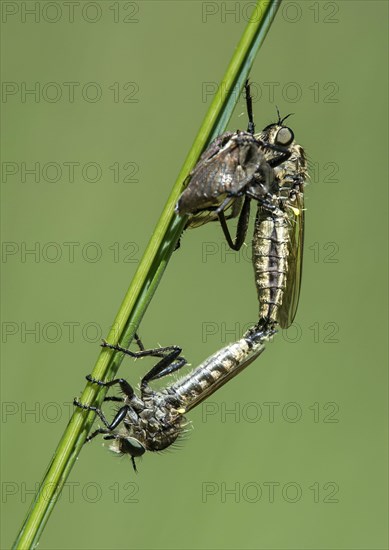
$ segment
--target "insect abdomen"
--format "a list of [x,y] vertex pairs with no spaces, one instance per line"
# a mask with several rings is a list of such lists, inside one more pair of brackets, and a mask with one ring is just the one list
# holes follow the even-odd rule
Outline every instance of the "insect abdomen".
[[255,280],[258,294],[259,306],[259,316],[260,322],[278,322],[278,311],[281,306],[286,285],[288,269],[289,241],[288,226],[289,222],[286,215],[280,211],[273,213],[265,212],[260,208],[258,208],[252,245],[253,251],[253,262],[255,274]]
[[237,342],[223,348],[205,361],[193,371],[179,380],[171,386],[170,390],[181,402],[186,411],[188,411],[197,405],[251,363],[264,348],[260,341],[253,345],[244,337]]

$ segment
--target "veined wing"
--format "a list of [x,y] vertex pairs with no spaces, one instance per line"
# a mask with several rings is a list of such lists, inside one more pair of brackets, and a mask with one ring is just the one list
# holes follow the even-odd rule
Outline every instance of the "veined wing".
[[286,199],[285,206],[290,223],[289,234],[289,242],[288,271],[285,291],[283,297],[282,303],[278,311],[279,323],[281,327],[286,329],[292,324],[296,314],[298,305],[300,292],[302,272],[304,233],[304,196],[303,192],[299,192],[296,196],[296,200],[292,204]]
[[[197,213],[191,215],[185,228],[195,228],[205,224],[209,222],[219,221],[219,217],[216,212],[216,206],[215,210],[207,209],[202,210]],[[243,201],[243,197],[239,197],[235,198],[231,197],[229,204],[225,207],[223,211],[225,215],[225,219],[228,220],[234,218],[238,216],[241,210]],[[220,205],[223,201],[221,199]]]

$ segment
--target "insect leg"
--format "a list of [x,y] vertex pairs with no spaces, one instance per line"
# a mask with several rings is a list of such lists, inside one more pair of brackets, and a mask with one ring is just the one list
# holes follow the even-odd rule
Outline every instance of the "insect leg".
[[116,439],[116,435],[110,435],[113,430],[123,421],[131,408],[127,404],[118,411],[113,420],[111,424],[110,424],[105,428],[100,428],[96,429],[93,433],[86,438],[85,443],[89,442],[95,437],[100,434],[109,434],[103,438],[107,440],[110,439]]
[[271,144],[258,139],[258,143],[265,149],[269,149],[280,153],[280,155],[276,158],[271,159],[267,160],[267,162],[271,168],[278,166],[290,158],[292,152],[285,147]]
[[139,358],[148,356],[159,357],[164,357],[169,354],[173,351],[179,350],[178,356],[182,349],[177,346],[170,346],[154,348],[148,350],[144,348],[142,342],[141,344],[139,337],[135,336],[138,346],[140,341],[140,344],[141,348],[139,352],[134,352],[117,344],[116,345],[110,344],[104,340],[101,346],[107,348],[117,351],[121,352],[134,358]]
[[175,345],[163,347],[154,348],[146,349],[138,334],[134,333],[134,338],[140,350],[144,355],[141,356],[163,357],[170,356],[172,354],[178,352],[177,357],[182,350],[179,346],[175,346]]
[[86,378],[90,383],[95,384],[101,387],[105,387],[107,388],[111,387],[115,385],[119,385],[122,392],[130,399],[134,396],[134,391],[132,387],[125,379],[121,378],[115,379],[108,382],[104,382],[100,380],[94,379],[91,375],[87,375]]
[[[127,405],[123,406],[116,415],[113,421],[109,423],[104,414],[98,407],[83,404],[76,399],[74,399],[74,405],[85,410],[95,412],[99,417],[106,427],[107,428],[100,428],[94,431],[85,441],[88,442],[99,434],[110,433],[124,418],[131,408]],[[92,383],[104,387],[110,387],[114,385],[119,384],[123,393],[130,399],[134,394],[134,390],[127,381],[121,378],[106,382],[95,379],[90,375],[86,375],[86,379]],[[108,397],[103,400],[106,401],[123,401],[123,398]]]
[[239,251],[244,242],[247,231],[249,221],[250,209],[250,199],[247,195],[245,197],[241,212],[239,216],[236,235],[234,242],[232,239],[228,227],[226,223],[226,219],[223,211],[218,213],[219,220],[225,237],[230,248],[236,251]]
[[[95,412],[107,428],[100,428],[94,431],[85,441],[88,442],[99,434],[109,434],[121,423],[132,409],[129,405],[125,405],[119,409],[111,423],[106,418],[103,412],[97,407],[83,404],[75,399],[74,401],[74,405],[85,410]],[[104,382],[93,378],[91,375],[87,375],[86,379],[90,382],[99,386],[108,388],[114,385],[120,385],[121,390],[130,400],[134,395],[134,391],[130,384],[125,380],[121,378],[112,380],[108,382]],[[114,400],[113,398],[108,400]]]
[[268,161],[269,166],[270,166],[273,168],[280,165],[281,164],[290,158],[291,154],[291,151],[287,151],[282,153],[276,158],[270,159]]
[[85,440],[88,442],[99,434],[103,433],[107,434],[111,432],[122,422],[128,413],[132,409],[127,405],[123,406],[117,413],[111,423],[109,423],[104,414],[99,408],[90,405],[86,405],[80,402],[76,399],[73,400],[74,405],[82,409],[89,411],[95,412],[99,417],[106,427],[107,428],[100,428],[96,430]]
[[247,132],[254,134],[255,132],[255,126],[253,118],[252,101],[252,97],[250,91],[250,86],[248,78],[245,83],[245,93],[246,105],[248,116],[249,121],[248,124]]
[[[141,340],[137,334],[135,334],[135,339],[140,349],[140,352],[132,352],[118,345],[111,345],[104,341],[102,345],[111,349],[122,352],[136,358],[150,356],[163,358],[145,375],[141,382],[141,388],[143,388],[147,385],[149,381],[165,376],[179,369],[187,363],[186,359],[180,356],[182,348],[175,346],[160,347],[146,350]],[[119,383],[123,392],[131,398],[134,393],[131,387],[124,379],[118,379],[107,383],[100,383],[100,381],[90,380],[92,382],[109,387],[115,383]],[[127,384],[129,388],[131,388],[132,394],[128,394],[122,385],[123,384]],[[109,400],[116,400],[114,399],[108,399]]]
[[159,379],[178,370],[188,363],[184,357],[179,357],[179,351],[174,351],[170,354],[160,360],[155,366],[151,368],[141,380],[141,390],[143,391],[150,381]]
[[141,351],[145,351],[145,348],[138,334],[136,332],[134,335],[134,338],[140,350]]
[[124,400],[123,398],[115,396],[107,396],[109,397],[105,397],[103,401],[105,402],[109,401],[114,402],[123,402]]

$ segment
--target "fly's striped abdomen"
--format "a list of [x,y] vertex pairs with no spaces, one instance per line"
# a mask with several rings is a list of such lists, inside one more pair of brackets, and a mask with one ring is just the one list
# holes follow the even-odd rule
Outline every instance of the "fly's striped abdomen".
[[267,336],[262,334],[262,338],[251,340],[250,337],[245,337],[233,344],[226,346],[210,357],[200,365],[196,369],[173,384],[168,390],[169,394],[173,394],[181,402],[184,409],[188,411],[205,399],[251,363],[264,349],[263,341]]
[[278,311],[282,304],[287,281],[289,249],[289,227],[290,223],[287,215],[277,208],[273,213],[258,207],[252,246],[254,271],[259,303],[259,316],[260,322],[278,322]]

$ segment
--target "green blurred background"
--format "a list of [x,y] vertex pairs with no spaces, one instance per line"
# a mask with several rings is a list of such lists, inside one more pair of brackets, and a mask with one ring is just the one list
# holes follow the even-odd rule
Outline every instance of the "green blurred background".
[[[322,549],[387,548],[387,460],[386,305],[387,181],[387,2],[361,1],[284,2],[251,71],[257,129],[274,121],[277,104],[282,114],[295,113],[290,122],[311,163],[311,183],[306,191],[306,241],[302,295],[295,326],[278,336],[256,363],[189,415],[194,425],[177,449],[143,457],[136,476],[128,459],[117,459],[97,440],[83,450],[41,539],[40,549],[103,548],[197,548]],[[26,514],[30,501],[70,416],[72,398],[80,394],[97,357],[100,338],[106,335],[188,150],[247,21],[254,2],[101,2],[56,2],[2,2],[2,223],[3,235],[2,350],[2,548],[9,548]],[[180,344],[193,366],[227,342],[235,340],[256,319],[257,305],[249,247],[238,254],[228,252],[217,224],[185,233],[140,328],[146,346]],[[151,363],[124,361],[120,373],[135,384]],[[228,128],[246,128],[245,105],[241,98]],[[27,172],[39,162],[36,176]],[[24,93],[36,85],[36,95]]]

